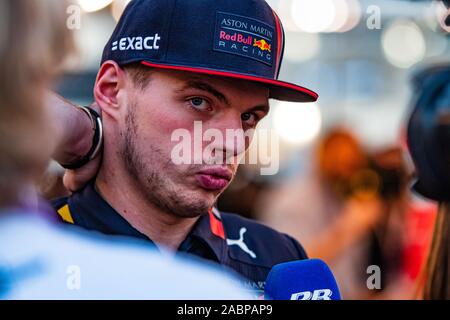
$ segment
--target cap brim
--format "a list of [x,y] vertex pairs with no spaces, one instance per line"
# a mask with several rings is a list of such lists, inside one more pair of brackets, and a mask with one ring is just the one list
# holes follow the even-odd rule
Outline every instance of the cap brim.
[[172,65],[163,64],[146,61],[141,61],[142,64],[149,67],[174,70],[184,71],[202,74],[232,78],[250,81],[266,85],[270,91],[270,98],[282,101],[297,102],[315,102],[318,98],[318,94],[306,88],[293,84],[277,80],[254,76],[250,75],[210,69],[203,68]]

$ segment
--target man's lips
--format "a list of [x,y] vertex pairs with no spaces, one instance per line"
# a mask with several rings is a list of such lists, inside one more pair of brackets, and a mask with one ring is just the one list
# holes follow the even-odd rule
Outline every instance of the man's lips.
[[199,171],[196,175],[197,180],[202,188],[213,191],[222,190],[228,185],[232,178],[232,173],[229,169],[223,168],[210,168],[212,169],[207,169]]

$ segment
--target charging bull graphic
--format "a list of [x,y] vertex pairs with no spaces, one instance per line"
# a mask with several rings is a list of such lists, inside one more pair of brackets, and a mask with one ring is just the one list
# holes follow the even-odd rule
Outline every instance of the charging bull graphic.
[[265,51],[271,52],[271,45],[268,44],[265,39],[258,40],[254,39],[254,43],[253,45],[254,47],[258,47],[260,50]]

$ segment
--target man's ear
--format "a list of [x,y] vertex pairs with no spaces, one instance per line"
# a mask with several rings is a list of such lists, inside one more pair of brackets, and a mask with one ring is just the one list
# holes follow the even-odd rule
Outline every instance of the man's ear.
[[106,61],[101,67],[98,73],[94,89],[94,96],[97,103],[100,107],[103,113],[107,114],[113,118],[117,118],[119,107],[118,95],[121,89],[124,89],[125,83],[124,79],[125,77],[125,73],[115,61]]

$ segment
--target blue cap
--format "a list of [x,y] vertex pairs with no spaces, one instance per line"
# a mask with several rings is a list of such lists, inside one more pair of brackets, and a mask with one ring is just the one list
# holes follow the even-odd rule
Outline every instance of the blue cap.
[[134,0],[129,3],[104,51],[102,61],[112,60],[123,66],[130,63],[140,62],[150,67],[177,70],[246,80],[266,85],[270,90],[270,98],[286,101],[299,102],[314,102],[319,97],[315,92],[300,86],[278,80],[284,49],[284,31],[280,19],[264,0]]

